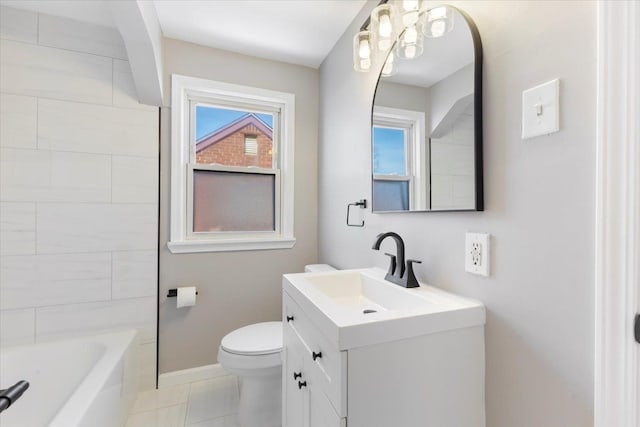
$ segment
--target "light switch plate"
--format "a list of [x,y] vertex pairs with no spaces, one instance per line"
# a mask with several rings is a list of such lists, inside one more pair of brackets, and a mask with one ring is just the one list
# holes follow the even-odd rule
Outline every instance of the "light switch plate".
[[467,232],[465,238],[465,270],[468,272],[488,277],[490,273],[490,235],[486,233],[471,233]]
[[559,79],[556,79],[524,91],[522,95],[522,139],[526,139],[548,134],[559,131]]

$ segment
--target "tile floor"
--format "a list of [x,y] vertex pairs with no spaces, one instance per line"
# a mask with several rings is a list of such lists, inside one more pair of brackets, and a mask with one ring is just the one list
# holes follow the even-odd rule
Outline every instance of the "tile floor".
[[157,390],[140,392],[124,427],[237,427],[236,416],[239,395],[237,377],[230,375],[191,383],[165,387]]

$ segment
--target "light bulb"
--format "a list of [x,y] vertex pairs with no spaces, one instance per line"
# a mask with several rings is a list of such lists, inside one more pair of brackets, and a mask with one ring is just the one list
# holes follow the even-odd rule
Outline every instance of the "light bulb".
[[441,37],[445,32],[445,30],[446,26],[444,21],[439,20],[437,21],[432,23],[431,26],[431,31],[432,37]]
[[409,11],[411,12],[407,12],[402,15],[402,22],[405,27],[407,27],[413,25],[417,23],[419,19],[419,13],[416,11]]
[[382,69],[381,74],[385,76],[390,76],[396,74],[397,70],[397,66],[395,62],[395,55],[393,51],[388,54],[388,55],[385,61],[385,63]]
[[407,45],[404,50],[404,54],[405,58],[411,59],[415,57],[416,55],[417,49],[415,45]]
[[407,27],[399,38],[397,53],[400,58],[411,59],[421,56],[424,50],[424,40],[420,31],[416,25]]
[[392,26],[391,21],[389,15],[385,14],[380,16],[379,33],[380,36],[384,38],[388,38],[391,36],[392,30]]
[[372,11],[370,20],[371,22],[371,28],[375,49],[373,49],[372,54],[373,56],[377,52],[386,52],[390,50],[397,37],[398,33],[397,26],[400,24],[397,19],[397,6],[390,4],[381,4]]
[[360,58],[365,59],[369,59],[370,57],[370,48],[368,40],[360,40],[359,45],[358,53]]
[[447,8],[443,6],[444,7],[439,7],[429,10],[429,20],[431,21],[441,19],[446,19],[447,13]]
[[419,19],[419,11],[421,6],[419,0],[404,0],[402,3],[402,24],[406,27],[416,24]]
[[418,34],[417,30],[415,26],[411,26],[406,29],[403,35],[403,41],[407,44],[415,44],[417,40]]
[[370,33],[367,31],[361,31],[355,35],[353,42],[353,66],[356,71],[363,72],[369,71],[371,64],[371,58],[373,53],[371,49],[371,42]]
[[393,64],[395,58],[394,57],[394,53],[392,52],[390,52],[386,59],[385,64]]
[[390,49],[391,45],[391,41],[388,39],[378,40],[378,50],[383,51]]
[[451,31],[454,26],[454,14],[452,9],[447,6],[442,6],[440,7],[434,8],[428,11],[426,19],[424,23],[423,32],[424,36],[434,38],[443,36],[446,33]]
[[417,0],[403,0],[402,5],[403,11],[410,11],[417,10],[419,7],[419,1]]
[[393,63],[389,63],[385,64],[382,70],[382,74],[388,76],[389,74],[390,76],[393,71]]

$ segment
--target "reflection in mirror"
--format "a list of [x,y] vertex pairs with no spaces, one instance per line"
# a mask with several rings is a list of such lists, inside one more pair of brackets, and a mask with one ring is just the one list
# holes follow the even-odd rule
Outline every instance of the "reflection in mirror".
[[380,76],[374,99],[372,121],[372,210],[378,212],[483,210],[482,165],[482,110],[481,106],[482,54],[479,35],[472,21],[464,12],[450,7],[454,19],[453,29],[438,38],[424,38],[424,53],[418,58],[399,60],[397,73],[391,76]]

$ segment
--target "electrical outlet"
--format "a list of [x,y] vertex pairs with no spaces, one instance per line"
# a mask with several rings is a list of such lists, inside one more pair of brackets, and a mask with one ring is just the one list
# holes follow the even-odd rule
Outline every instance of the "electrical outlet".
[[490,254],[490,235],[486,233],[466,233],[465,242],[465,270],[471,273],[481,275],[486,277],[489,276]]

